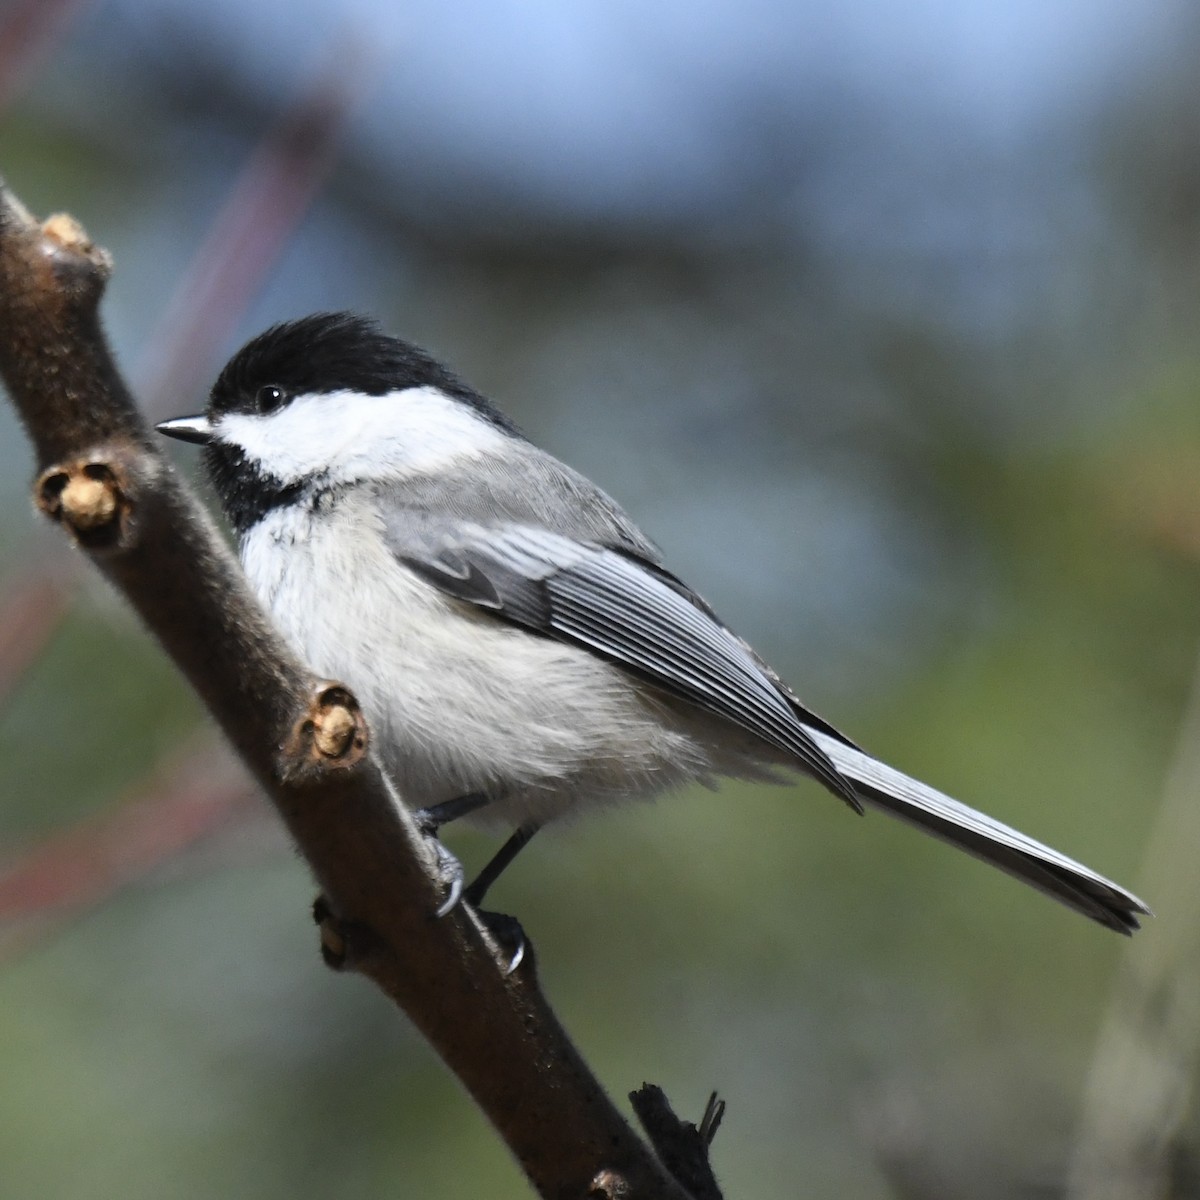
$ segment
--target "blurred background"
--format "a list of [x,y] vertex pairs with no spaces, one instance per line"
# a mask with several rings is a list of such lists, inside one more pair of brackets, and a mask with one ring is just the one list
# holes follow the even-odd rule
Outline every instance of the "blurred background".
[[[0,171],[35,212],[70,210],[117,259],[103,313],[119,355],[152,418],[196,411],[224,358],[268,323],[321,309],[360,308],[441,356],[508,410],[531,436],[616,494],[692,584],[822,713],[876,753],[1138,890],[1160,915],[1128,943],[977,863],[876,815],[859,822],[815,785],[689,793],[543,835],[494,893],[537,943],[546,993],[614,1096],[653,1080],[694,1120],[714,1087],[730,1104],[713,1156],[729,1197],[1062,1196],[1198,1195],[1190,1088],[1200,1021],[1195,860],[1200,844],[1200,719],[1189,714],[1200,624],[1200,15],[1192,4],[913,0],[827,6],[771,0],[493,2],[9,0],[0,5]],[[525,1197],[524,1178],[451,1076],[369,985],[325,971],[307,913],[314,886],[180,680],[127,611],[30,511],[31,454],[7,407],[0,437],[0,1196],[30,1198]],[[447,840],[471,868],[495,845],[453,830]]]

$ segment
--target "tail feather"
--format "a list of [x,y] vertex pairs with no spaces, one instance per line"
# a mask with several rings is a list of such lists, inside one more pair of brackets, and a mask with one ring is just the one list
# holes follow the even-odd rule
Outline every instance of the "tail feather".
[[808,731],[842,774],[852,781],[861,799],[993,865],[1103,925],[1127,935],[1141,927],[1137,916],[1153,914],[1139,898],[1083,865],[879,761],[827,733],[810,727]]

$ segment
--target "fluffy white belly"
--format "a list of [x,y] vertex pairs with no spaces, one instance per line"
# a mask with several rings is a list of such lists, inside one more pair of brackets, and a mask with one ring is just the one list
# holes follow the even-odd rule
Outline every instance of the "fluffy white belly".
[[[318,674],[344,682],[357,694],[367,717],[374,749],[410,807],[422,807],[477,791],[495,800],[479,816],[486,823],[549,819],[567,812],[578,800],[609,802],[633,795],[648,795],[689,780],[710,781],[714,773],[763,776],[764,746],[685,705],[672,702],[586,651],[512,626],[441,593],[397,563],[385,547],[373,509],[362,503],[325,511],[316,522],[293,509],[271,513],[243,538],[242,560],[252,586],[304,662]],[[717,751],[714,734],[726,747]]]

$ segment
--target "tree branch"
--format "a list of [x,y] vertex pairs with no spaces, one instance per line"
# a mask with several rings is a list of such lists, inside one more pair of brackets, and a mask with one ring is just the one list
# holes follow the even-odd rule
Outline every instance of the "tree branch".
[[34,444],[39,464],[36,503],[61,523],[134,607],[183,672],[277,807],[347,936],[348,965],[370,977],[424,1033],[495,1125],[542,1196],[560,1198],[589,1196],[687,1200],[686,1194],[627,1125],[570,1042],[539,991],[532,963],[505,979],[485,930],[464,905],[442,921],[432,916],[442,898],[429,849],[366,750],[367,730],[353,698],[342,688],[313,680],[283,647],[245,586],[240,570],[204,511],[153,445],[102,334],[97,309],[112,263],[71,218],[53,217],[40,227],[0,182],[0,374]]
[[677,1117],[662,1090],[653,1084],[645,1084],[630,1094],[630,1100],[647,1136],[664,1164],[673,1176],[695,1200],[723,1200],[708,1157],[709,1149],[724,1116],[725,1104],[714,1091],[710,1096],[699,1126]]

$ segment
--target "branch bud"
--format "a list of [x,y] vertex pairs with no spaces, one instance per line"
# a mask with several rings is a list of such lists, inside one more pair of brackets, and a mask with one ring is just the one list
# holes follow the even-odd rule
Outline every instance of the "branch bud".
[[349,689],[337,683],[323,682],[314,687],[307,709],[295,723],[282,749],[279,765],[281,777],[287,780],[296,780],[312,773],[321,773],[331,768],[344,769],[356,766],[365,757],[368,741],[368,729],[359,704]]
[[116,546],[126,540],[132,508],[124,472],[115,456],[90,455],[64,464],[56,464],[42,473],[35,485],[35,503],[41,512],[64,526],[81,546],[90,550],[100,550]]

